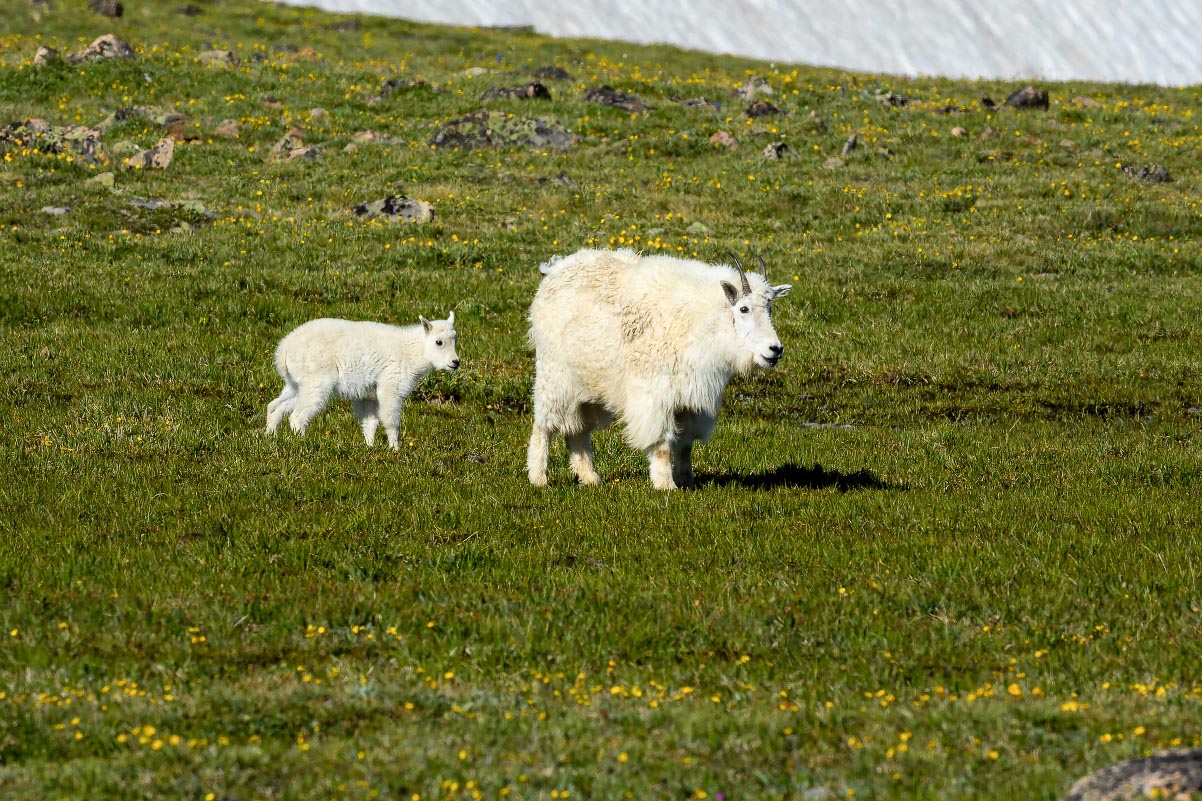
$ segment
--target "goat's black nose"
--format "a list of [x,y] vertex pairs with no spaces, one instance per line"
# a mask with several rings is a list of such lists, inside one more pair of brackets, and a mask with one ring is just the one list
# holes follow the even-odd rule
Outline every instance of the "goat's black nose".
[[457,358],[451,362],[451,365],[452,369],[457,369],[460,365],[460,360]]
[[770,346],[770,350],[779,358],[783,353],[783,345],[779,344],[775,344]]

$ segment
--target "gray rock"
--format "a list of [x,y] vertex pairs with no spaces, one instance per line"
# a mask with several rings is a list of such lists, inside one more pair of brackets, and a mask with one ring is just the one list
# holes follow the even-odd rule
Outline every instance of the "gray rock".
[[124,60],[131,60],[135,58],[135,53],[130,45],[112,34],[107,34],[96,38],[87,48],[66,55],[66,61],[71,64],[77,64],[88,61],[112,58]]
[[130,207],[138,210],[153,211],[163,209],[172,209],[176,205],[171,201],[159,198],[133,198],[129,203]]
[[62,216],[66,214],[70,211],[70,207],[58,206],[48,206],[42,208],[41,211],[46,214],[53,216]]
[[586,91],[585,96],[586,101],[601,103],[612,106],[631,113],[640,113],[650,111],[650,106],[634,95],[615,90],[607,85],[603,85]]
[[351,137],[351,141],[344,146],[344,151],[350,153],[356,152],[362,147],[380,144],[392,144],[397,141],[395,138],[387,136],[378,132],[369,130],[355,132]]
[[197,57],[200,63],[206,66],[230,69],[239,67],[241,62],[237,53],[231,50],[210,50],[199,53]]
[[746,116],[753,118],[765,116],[773,116],[781,113],[780,109],[768,101],[758,100],[750,104],[745,111]]
[[689,98],[670,97],[671,102],[688,107],[714,111],[720,110],[722,104],[708,101],[704,97]]
[[117,109],[95,126],[99,131],[106,132],[119,124],[131,119],[138,119],[156,124],[166,128],[170,128],[181,125],[187,119],[183,114],[154,106],[139,106]]
[[552,184],[563,186],[572,186],[576,183],[565,171],[561,171],[557,176],[551,178],[545,177],[540,177],[536,182],[541,185]]
[[874,96],[879,102],[890,107],[898,108],[907,106],[909,102],[909,98],[905,96],[889,91],[879,92]]
[[1007,97],[1003,106],[1018,109],[1034,109],[1045,110],[1049,108],[1049,92],[1045,89],[1037,89],[1032,86],[1028,86],[1014,92]]
[[19,146],[35,146],[45,153],[57,154],[70,151],[78,154],[90,164],[99,164],[106,158],[101,145],[101,131],[84,126],[55,126],[42,119],[35,118],[26,121],[13,123],[0,127],[0,144],[8,143]]
[[466,150],[488,147],[519,147],[567,149],[576,143],[576,137],[564,127],[549,119],[511,116],[499,111],[479,111],[452,121],[443,127],[430,142],[433,146],[444,148],[460,148]]
[[773,88],[768,84],[766,80],[758,76],[752,76],[749,80],[735,90],[735,94],[739,96],[743,101],[750,103],[762,96],[771,96],[775,93]]
[[1173,178],[1168,171],[1163,165],[1158,164],[1146,166],[1138,169],[1130,166],[1125,166],[1121,168],[1122,172],[1137,180],[1154,183],[1165,183],[1172,182]]
[[119,158],[126,158],[139,152],[143,149],[135,143],[127,140],[121,140],[111,146],[111,151],[114,157]]
[[392,141],[391,137],[372,130],[366,130],[354,133],[351,137],[351,143],[358,145],[366,145],[386,143]]
[[718,130],[708,138],[710,143],[731,150],[739,148],[739,141],[730,132],[723,130]]
[[1086,775],[1072,785],[1064,801],[1117,801],[1147,797],[1187,799],[1202,791],[1202,748],[1160,751],[1103,768]]
[[795,149],[786,142],[782,141],[769,144],[764,150],[762,154],[764,158],[772,160],[797,159],[799,156]]
[[539,99],[551,99],[550,91],[541,83],[536,80],[526,85],[515,87],[493,87],[485,91],[479,99],[483,102],[496,99],[516,99],[520,100]]
[[541,80],[547,80],[566,81],[572,79],[572,75],[562,68],[555,66],[546,66],[535,69],[531,74],[531,77]]
[[[199,200],[182,200],[178,201],[161,198],[146,198],[134,197],[127,205],[136,212],[148,212],[156,214],[154,219],[164,226],[170,223],[172,232],[190,232],[198,226],[211,224],[216,216]],[[137,217],[137,213],[121,212],[125,216]]]
[[423,223],[431,221],[434,216],[434,209],[432,204],[403,196],[390,196],[386,198],[357,205],[351,209],[352,213],[364,219],[384,218],[393,221],[401,221]]
[[173,162],[175,140],[174,136],[168,136],[161,140],[152,148],[136,153],[128,158],[125,163],[126,168],[141,169],[153,168],[158,169],[166,169]]
[[88,6],[90,10],[100,15],[112,18],[117,18],[122,16],[124,12],[123,4],[117,0],[89,0]]
[[55,49],[44,46],[39,46],[35,54],[33,61],[33,66],[37,67],[41,67],[60,62],[62,60],[59,52]]
[[285,135],[282,139],[272,146],[271,151],[272,156],[276,158],[287,158],[293,151],[304,147],[303,136],[303,131],[298,127],[292,127]]
[[432,93],[438,93],[437,89],[420,77],[412,79],[402,79],[400,78],[388,79],[382,82],[380,92],[380,97],[388,97],[394,94],[399,94],[411,91],[428,91]]

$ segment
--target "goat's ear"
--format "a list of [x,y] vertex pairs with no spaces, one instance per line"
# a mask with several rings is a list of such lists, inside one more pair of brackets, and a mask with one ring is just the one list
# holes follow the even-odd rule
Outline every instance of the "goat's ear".
[[419,316],[419,320],[425,332],[428,333],[431,331],[431,322],[422,316]]
[[454,311],[450,311],[447,321],[449,325],[453,326],[455,317]]
[[772,297],[773,299],[781,297],[788,294],[792,290],[792,285],[780,285],[772,287]]
[[732,284],[723,280],[721,284],[728,301],[732,305],[734,305],[739,297],[739,290]]

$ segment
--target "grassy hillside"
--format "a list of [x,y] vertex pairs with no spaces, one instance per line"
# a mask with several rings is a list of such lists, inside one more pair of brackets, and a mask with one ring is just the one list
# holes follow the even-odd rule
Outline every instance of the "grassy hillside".
[[[1054,83],[1047,110],[1001,107],[1016,85],[873,76],[627,45],[317,13],[251,1],[127,2],[124,17],[102,18],[82,0],[4,0],[0,61],[0,795],[13,799],[101,799],[1060,798],[1076,775],[1163,747],[1202,745],[1202,330],[1201,90]],[[553,452],[552,486],[536,491],[524,478],[533,366],[524,319],[542,260],[586,246],[623,246],[714,260],[763,253],[773,282],[795,285],[773,314],[787,354],[775,372],[731,382],[715,438],[694,454],[702,489],[665,495],[649,488],[645,460],[611,431],[596,439],[603,488],[574,487],[561,444]],[[302,439],[261,435],[265,405],[279,392],[270,354],[289,328],[319,315],[410,323],[455,309],[463,370],[427,378],[404,407],[401,453],[365,448],[347,404],[333,404]],[[428,222],[367,219],[352,208],[393,195],[432,205]],[[553,66],[548,99],[480,98]],[[131,59],[64,60],[108,32],[133,46]],[[759,76],[777,113],[753,116],[735,89]],[[588,99],[602,85],[634,96],[649,108],[634,112]],[[126,165],[170,136],[175,147],[167,167]],[[35,67],[39,45],[60,53]]]

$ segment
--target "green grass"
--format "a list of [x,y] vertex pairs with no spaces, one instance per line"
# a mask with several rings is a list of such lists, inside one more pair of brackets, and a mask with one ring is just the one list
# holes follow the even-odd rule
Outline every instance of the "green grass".
[[[108,162],[0,143],[0,796],[15,799],[797,798],[827,789],[837,798],[1057,799],[1081,773],[1162,747],[1202,745],[1202,455],[1202,188],[1197,170],[1202,90],[1056,83],[1048,112],[983,111],[979,97],[1004,98],[1016,85],[862,75],[637,46],[329,15],[241,0],[202,2],[195,17],[168,3],[132,3],[119,21],[63,0],[36,22],[29,3],[7,0],[0,49],[0,121],[95,125],[120,108],[149,105],[187,115],[168,170],[124,171],[118,142],[152,147],[166,132],[136,114],[103,134]],[[644,460],[610,431],[596,441],[603,488],[573,486],[562,446],[553,451],[552,486],[536,491],[524,479],[533,364],[524,319],[544,259],[582,247],[612,245],[707,258],[764,253],[773,281],[796,286],[773,310],[787,356],[774,373],[732,381],[715,438],[695,452],[701,490],[666,495],[650,489]],[[404,408],[401,453],[364,449],[351,410],[335,403],[301,439],[260,435],[265,407],[278,391],[270,354],[284,332],[317,315],[407,322],[456,310],[464,369],[427,378]],[[478,109],[485,88],[518,85],[546,64],[569,70],[548,102],[493,101],[487,107],[555,121],[579,137],[570,150],[430,148],[442,125]],[[31,67],[39,43],[71,51],[112,30],[139,50],[135,62]],[[435,204],[432,224],[360,222],[347,210],[393,193]],[[748,121],[732,90],[754,72],[766,78],[784,115]],[[639,95],[654,108],[633,116],[582,98],[601,83]],[[296,124],[318,158],[279,162],[269,151]],[[202,68],[195,55],[221,46],[241,53],[236,70]],[[1139,183],[1118,169],[1165,164],[1173,183]],[[760,151],[783,138],[798,158],[767,162]],[[370,129],[390,139],[346,150],[355,134]],[[671,102],[699,95],[723,105],[718,112]],[[718,129],[741,140],[733,152],[708,143]],[[214,135],[225,118],[240,122],[238,139]],[[879,102],[886,90],[910,98],[902,108]],[[851,133],[860,146],[833,163]],[[113,190],[89,179],[114,171]],[[386,80],[421,82],[382,92]]]

